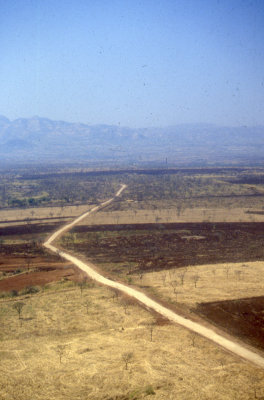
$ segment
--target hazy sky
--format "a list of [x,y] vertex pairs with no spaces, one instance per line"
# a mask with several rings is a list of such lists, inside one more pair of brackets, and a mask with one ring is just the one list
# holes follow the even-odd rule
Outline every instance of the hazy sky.
[[140,0],[0,0],[0,114],[5,115],[11,119],[36,115],[50,118],[94,124],[98,123],[117,124],[135,127],[140,126],[163,126],[181,123],[204,122],[234,125],[251,125],[264,124],[264,0]]

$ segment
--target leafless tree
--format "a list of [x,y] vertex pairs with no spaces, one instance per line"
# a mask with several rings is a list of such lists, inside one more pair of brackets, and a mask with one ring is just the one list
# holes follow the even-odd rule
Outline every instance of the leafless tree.
[[152,343],[153,339],[153,332],[156,325],[156,322],[154,321],[148,324],[150,335],[150,340]]
[[174,280],[170,281],[170,286],[172,287],[174,294],[177,292],[178,283],[177,280]]
[[138,275],[141,282],[142,282],[144,275],[141,271],[138,273]]
[[197,333],[195,332],[191,332],[190,335],[191,342],[193,347],[195,346],[195,342],[197,337]]
[[57,345],[57,347],[55,349],[56,353],[59,355],[60,365],[62,361],[62,358],[65,354],[66,349],[67,345],[65,345],[59,344],[61,345]]
[[125,314],[127,314],[127,311],[130,304],[129,300],[127,298],[123,298],[121,302],[122,307],[124,308]]
[[184,285],[184,281],[186,273],[187,272],[185,268],[182,268],[179,273],[180,278],[181,282],[182,287]]
[[21,318],[22,310],[25,305],[25,303],[21,302],[17,302],[13,304],[13,308],[17,311],[20,322],[20,327],[22,324],[22,320]]
[[32,263],[32,259],[31,255],[26,253],[25,256],[27,267],[28,271],[29,271],[31,263]]
[[79,287],[81,292],[81,296],[82,296],[84,288],[87,286],[87,277],[84,277],[82,280],[77,283],[77,284]]
[[86,309],[86,312],[88,316],[88,311],[91,305],[91,302],[88,300],[86,300],[83,304]]
[[193,279],[194,283],[196,289],[197,285],[197,284],[200,278],[198,274],[195,274],[193,277]]
[[133,352],[126,352],[122,354],[122,359],[125,364],[125,368],[127,371],[128,367],[128,364],[132,362],[133,356]]
[[181,213],[182,209],[182,204],[180,203],[179,202],[176,208],[177,208],[177,216],[179,217]]
[[112,288],[113,292],[113,298],[112,296],[114,302],[115,299],[119,300],[118,299],[120,294],[118,290],[114,288],[113,290]]

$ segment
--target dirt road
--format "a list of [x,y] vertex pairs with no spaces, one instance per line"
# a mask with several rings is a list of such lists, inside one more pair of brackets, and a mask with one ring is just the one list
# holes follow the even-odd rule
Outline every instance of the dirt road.
[[180,325],[207,338],[212,341],[233,353],[263,368],[264,368],[264,358],[258,354],[246,348],[241,345],[222,336],[202,325],[179,315],[153,300],[143,293],[123,284],[111,280],[101,275],[92,268],[92,266],[65,252],[60,250],[51,244],[56,239],[63,233],[67,231],[87,216],[96,211],[111,203],[115,198],[120,196],[126,185],[122,185],[114,197],[104,202],[83,214],[71,223],[66,225],[53,234],[44,244],[46,248],[58,254],[65,259],[68,260],[87,273],[88,276],[100,283],[110,287],[115,288],[136,299],[141,303],[165,317],[171,321]]

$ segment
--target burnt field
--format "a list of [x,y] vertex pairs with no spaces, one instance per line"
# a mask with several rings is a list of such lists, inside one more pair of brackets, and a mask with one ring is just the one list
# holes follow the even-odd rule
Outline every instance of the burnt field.
[[256,261],[264,259],[264,239],[263,235],[264,223],[169,223],[167,224],[140,224],[118,225],[82,226],[76,227],[62,238],[61,242],[64,247],[84,255],[99,264],[108,264],[113,272],[120,273],[145,272],[192,265],[213,264],[229,262],[237,262]]
[[25,235],[29,234],[33,235],[49,233],[55,231],[61,226],[64,221],[65,223],[65,219],[63,219],[63,222],[49,223],[44,223],[26,224],[16,225],[12,226],[0,227],[0,239],[4,240],[6,236],[13,236],[13,237],[21,235]]
[[239,337],[241,339],[254,346],[264,349],[264,337],[263,333],[264,327],[264,296],[256,297],[225,301],[219,301],[207,303],[202,303],[197,306],[196,311],[205,318],[232,334]]

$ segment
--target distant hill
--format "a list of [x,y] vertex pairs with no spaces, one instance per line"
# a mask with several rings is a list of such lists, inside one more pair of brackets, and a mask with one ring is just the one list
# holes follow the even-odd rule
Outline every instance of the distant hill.
[[125,127],[105,125],[95,125],[91,126],[79,123],[70,123],[63,121],[55,121],[35,116],[29,119],[21,118],[11,121],[0,115],[0,162],[79,162],[84,163],[89,162],[151,163],[163,164],[167,162],[171,165],[229,165],[250,164],[254,165],[263,162],[264,156],[264,127],[224,127],[206,124],[191,124],[171,126],[166,128],[151,128],[133,129]]

